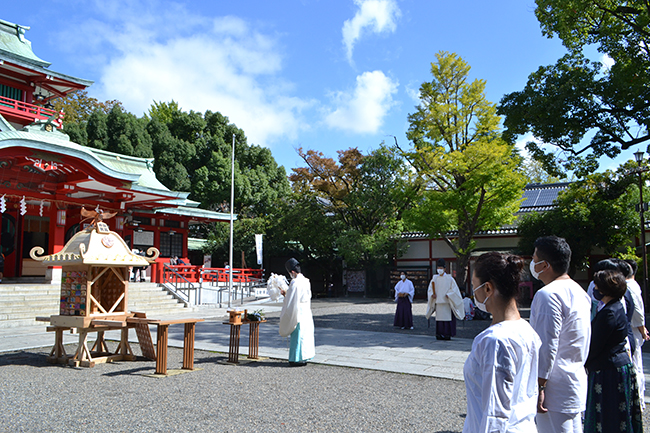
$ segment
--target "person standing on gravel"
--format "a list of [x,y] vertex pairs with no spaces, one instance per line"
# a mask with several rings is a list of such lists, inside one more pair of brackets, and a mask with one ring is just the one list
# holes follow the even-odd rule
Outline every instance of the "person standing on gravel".
[[290,343],[289,362],[290,366],[305,366],[308,360],[315,356],[314,326],[311,308],[311,299],[312,295],[310,281],[301,272],[300,264],[294,257],[286,262],[285,267],[292,279],[287,291],[280,289],[284,299],[280,317],[279,334],[284,337],[290,337]]
[[537,401],[537,378],[538,359],[541,340],[526,320],[521,319],[517,306],[517,299],[520,294],[519,280],[524,264],[522,257],[491,252],[480,256],[475,263],[472,279],[473,290],[477,307],[492,314],[492,324],[474,339],[471,352],[464,365],[464,375],[467,399],[467,415],[462,433],[515,432],[530,432],[535,430],[535,417]]
[[539,359],[538,374],[538,384],[539,392],[536,421],[538,432],[543,433],[582,433],[581,413],[586,409],[587,391],[588,383],[584,365],[588,355],[591,336],[591,324],[590,317],[591,301],[585,290],[567,275],[571,257],[571,250],[565,239],[554,236],[539,237],[534,244],[535,248],[530,266],[530,271],[533,277],[543,282],[545,286],[536,293],[531,304],[530,323],[542,341]]
[[445,263],[444,259],[437,260],[437,275],[434,275],[429,285],[428,292],[428,303],[425,315],[428,320],[435,311],[436,315],[436,338],[439,340],[450,340],[452,336],[456,336],[456,317],[461,320],[464,319],[464,304],[457,284],[454,278],[450,275],[446,273]]
[[405,271],[400,272],[400,280],[395,287],[395,301],[397,302],[397,306],[394,321],[394,326],[403,329],[413,329],[412,301],[415,291],[413,283],[408,279]]

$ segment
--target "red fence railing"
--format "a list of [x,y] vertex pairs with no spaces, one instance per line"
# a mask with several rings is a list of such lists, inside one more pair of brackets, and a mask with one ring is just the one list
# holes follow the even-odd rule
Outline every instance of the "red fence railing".
[[52,116],[55,116],[55,122],[58,128],[62,126],[61,121],[63,117],[63,112],[57,112],[56,110],[45,108],[43,106],[31,104],[1,96],[0,97],[0,112],[15,116],[27,120],[33,121],[37,119],[44,120]]

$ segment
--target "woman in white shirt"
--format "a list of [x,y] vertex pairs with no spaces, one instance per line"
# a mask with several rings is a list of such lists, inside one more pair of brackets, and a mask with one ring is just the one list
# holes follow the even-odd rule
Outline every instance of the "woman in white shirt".
[[538,388],[537,379],[538,374],[537,365],[541,341],[531,326],[521,318],[517,306],[517,299],[520,293],[519,282],[524,263],[522,257],[491,252],[479,257],[475,264],[472,279],[476,307],[493,315],[492,325],[474,339],[471,352],[464,366],[464,374],[468,404],[463,433],[502,432],[531,432],[536,430],[535,421]]

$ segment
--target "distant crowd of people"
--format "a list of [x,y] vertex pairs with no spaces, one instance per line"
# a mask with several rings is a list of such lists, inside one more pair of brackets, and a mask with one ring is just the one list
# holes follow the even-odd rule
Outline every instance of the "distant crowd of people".
[[[473,302],[468,296],[462,297],[455,281],[446,271],[444,260],[437,260],[437,272],[428,286],[427,320],[436,312],[436,339],[447,340],[456,335],[456,320],[472,319],[475,314],[491,314],[492,324],[474,339],[471,352],[464,365],[464,376],[467,394],[467,412],[463,433],[495,432],[603,432],[622,432],[641,433],[645,386],[640,346],[650,338],[645,327],[643,297],[634,277],[637,269],[636,262],[617,259],[601,260],[594,270],[593,280],[586,291],[568,275],[572,251],[565,240],[554,235],[536,239],[529,272],[545,285],[533,297],[529,322],[521,318],[517,303],[520,293],[520,282],[525,263],[522,257],[494,252],[483,254],[476,260],[471,277]],[[394,325],[406,329],[413,329],[412,301],[416,290],[403,271],[395,287],[396,311]]]

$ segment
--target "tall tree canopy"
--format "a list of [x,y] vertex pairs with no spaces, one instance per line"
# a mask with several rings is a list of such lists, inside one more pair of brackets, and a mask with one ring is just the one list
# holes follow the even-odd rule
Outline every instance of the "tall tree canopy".
[[[65,118],[64,130],[70,135],[72,140],[80,144],[122,154],[155,159],[153,169],[158,179],[171,190],[190,192],[189,199],[200,202],[202,207],[212,210],[230,212],[231,161],[233,136],[235,140],[235,213],[239,214],[235,227],[237,234],[237,250],[246,252],[248,259],[252,261],[255,255],[253,233],[264,233],[278,207],[292,192],[283,166],[278,166],[269,149],[255,145],[248,145],[245,133],[219,112],[207,111],[203,114],[192,111],[183,111],[176,102],[154,102],[147,115],[139,118],[123,110],[122,105],[116,101],[100,103],[82,94],[68,103],[83,101],[78,110],[79,115]],[[210,237],[213,252],[222,252],[229,242],[229,231],[224,229],[223,224],[206,226],[195,234]]]
[[[319,221],[324,216],[330,219],[337,231],[335,235],[335,246],[341,256],[352,266],[366,266],[388,262],[395,254],[395,242],[403,231],[402,215],[409,206],[417,190],[410,178],[408,167],[397,150],[384,145],[364,156],[358,149],[354,148],[338,152],[338,162],[316,151],[299,149],[299,153],[305,163],[306,167],[294,168],[290,179],[300,207],[320,207],[320,215],[316,217]],[[311,215],[304,215],[305,220],[310,221]],[[330,226],[320,221],[319,225]]]
[[518,232],[521,237],[519,247],[523,253],[530,254],[534,240],[541,236],[554,235],[564,237],[571,247],[572,252],[571,273],[585,268],[590,264],[586,262],[594,248],[603,249],[606,254],[613,255],[619,252],[620,248],[629,243],[630,238],[639,234],[639,222],[638,215],[634,210],[634,204],[639,202],[638,187],[635,183],[635,176],[629,176],[629,172],[632,167],[629,162],[615,172],[609,171],[589,175],[580,181],[572,183],[557,198],[554,209],[543,213],[533,213],[523,217],[518,226]]
[[410,217],[413,225],[431,236],[444,239],[458,259],[457,280],[464,286],[468,261],[475,244],[473,240],[475,233],[481,230],[494,229],[512,221],[520,203],[526,179],[520,171],[521,158],[517,154],[515,148],[502,139],[499,127],[500,118],[496,114],[495,105],[486,100],[484,93],[485,81],[476,79],[470,83],[468,77],[470,66],[457,55],[439,51],[436,55],[437,61],[431,65],[432,81],[423,83],[420,88],[420,103],[415,113],[409,115],[410,126],[407,135],[413,146],[408,153],[410,160],[426,187]]
[[[536,0],[536,15],[546,36],[561,38],[569,52],[554,65],[541,67],[530,76],[524,90],[503,96],[498,113],[507,116],[504,122],[509,138],[530,132],[542,142],[555,146],[554,150],[548,151],[534,141],[528,143],[527,148],[535,158],[542,162],[548,172],[559,176],[567,170],[572,170],[581,177],[598,169],[597,159],[603,155],[614,157],[623,150],[642,144],[646,147],[649,141],[650,97],[650,7],[646,0]],[[584,55],[587,46],[595,46],[599,52],[613,61],[613,66],[606,68],[599,62],[592,62]]]

